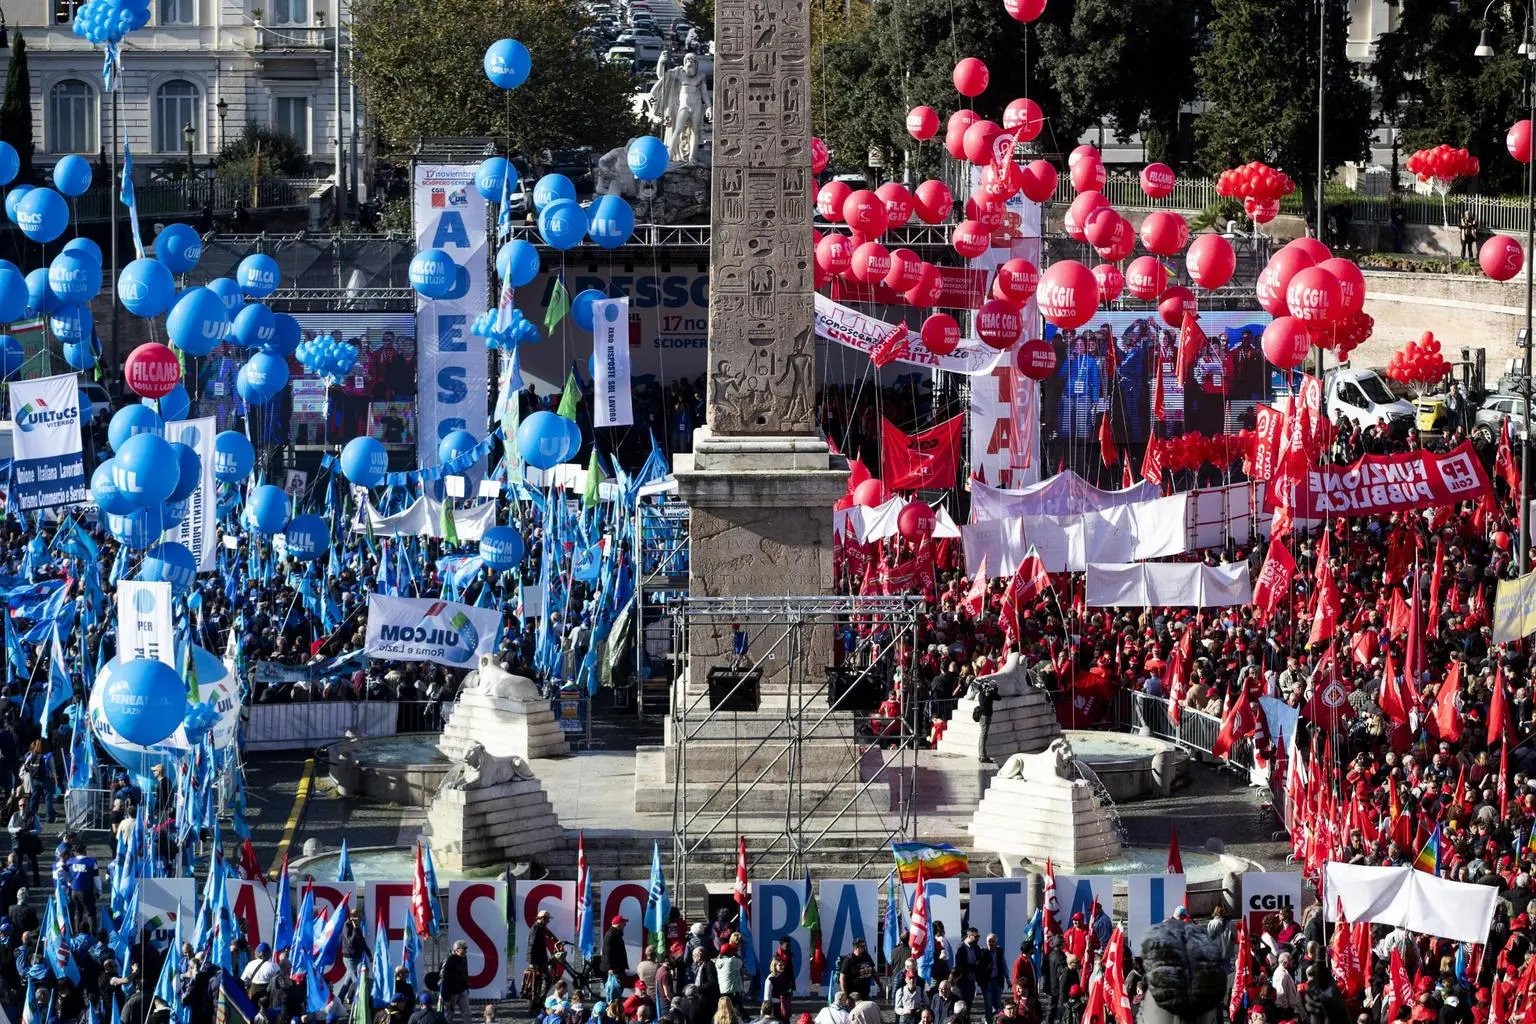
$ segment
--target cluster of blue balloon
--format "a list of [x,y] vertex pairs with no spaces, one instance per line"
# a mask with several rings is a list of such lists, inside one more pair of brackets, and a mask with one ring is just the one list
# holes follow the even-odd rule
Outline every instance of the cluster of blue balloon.
[[298,343],[294,354],[302,366],[310,373],[332,379],[343,377],[354,367],[359,356],[358,347],[339,341],[334,337],[328,335]]
[[582,439],[580,428],[574,421],[547,410],[541,410],[533,413],[521,422],[516,433],[516,444],[519,453],[527,464],[540,469],[549,469],[574,457],[581,449]]
[[149,0],[88,0],[77,12],[72,27],[73,33],[95,45],[119,43],[128,32],[141,28],[149,22]]
[[188,445],[163,439],[164,422],[158,412],[142,404],[125,406],[114,415],[108,427],[108,442],[115,455],[102,461],[94,472],[90,486],[92,495],[105,517],[111,536],[135,551],[156,544],[164,531],[175,527],[188,515],[188,501],[201,479],[201,461],[196,451]]
[[577,202],[574,184],[565,175],[550,173],[540,178],[534,187],[533,198],[538,217],[537,224],[540,237],[553,248],[564,251],[574,247],[587,237],[600,247],[614,249],[626,243],[633,234],[635,219],[633,209],[621,196],[606,195],[596,198],[586,210]]
[[478,316],[471,326],[471,334],[485,339],[488,349],[509,351],[521,345],[537,343],[543,338],[537,325],[526,317],[519,309],[514,308],[510,312],[508,325],[498,328],[498,311],[492,310]]

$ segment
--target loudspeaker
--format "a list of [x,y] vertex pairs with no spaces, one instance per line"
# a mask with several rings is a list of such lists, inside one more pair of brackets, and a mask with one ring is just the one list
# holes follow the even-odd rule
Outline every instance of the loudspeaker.
[[836,710],[852,712],[874,712],[884,700],[884,689],[879,680],[873,673],[867,672],[861,674],[856,670],[838,667],[828,667],[828,705]]
[[756,712],[760,705],[760,687],[762,676],[761,669],[754,667],[749,671],[727,666],[714,666],[708,670],[707,681],[710,706],[712,710],[735,712]]

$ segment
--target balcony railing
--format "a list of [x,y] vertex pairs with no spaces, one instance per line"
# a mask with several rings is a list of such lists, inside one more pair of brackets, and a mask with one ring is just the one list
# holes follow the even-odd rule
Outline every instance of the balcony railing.
[[[330,184],[331,178],[261,178],[254,182],[242,179],[201,177],[189,180],[150,182],[135,185],[135,196],[141,223],[156,218],[196,218],[207,207],[216,216],[228,214],[238,201],[250,210],[304,209],[317,188]],[[97,185],[75,201],[76,217],[81,223],[102,222],[110,219],[112,205],[118,203],[118,186]],[[119,205],[119,216],[126,216],[126,209]]]

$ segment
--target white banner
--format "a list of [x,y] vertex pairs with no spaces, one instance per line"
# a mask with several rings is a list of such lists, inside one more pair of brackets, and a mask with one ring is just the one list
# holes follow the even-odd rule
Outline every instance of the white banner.
[[550,912],[549,930],[556,939],[573,943],[576,938],[576,904],[578,897],[575,881],[519,881],[515,882],[512,918],[517,940],[512,956],[513,976],[520,980],[528,964],[529,936],[539,912],[545,910]]
[[214,472],[216,456],[215,452],[216,418],[209,417],[189,420],[169,421],[164,424],[165,441],[187,444],[199,455],[202,473],[197,488],[188,499],[188,514],[174,529],[166,532],[163,539],[183,544],[194,555],[198,572],[212,572],[216,567],[217,537],[217,483]]
[[1497,644],[1515,642],[1536,631],[1536,573],[1530,573],[1513,580],[1502,579],[1497,582],[1492,631],[1492,642]]
[[[895,325],[879,320],[817,293],[815,297],[815,332],[817,336],[868,354],[889,336]],[[945,356],[935,355],[921,343],[918,330],[913,329],[908,344],[896,361],[922,367],[972,375],[989,374],[1002,363],[1003,353],[986,346],[977,338],[963,339],[957,351]]]
[[392,597],[374,593],[369,595],[365,647],[367,656],[392,661],[429,661],[456,667],[472,667],[480,655],[494,651],[501,615],[495,608],[484,609],[449,601]]
[[1186,877],[1181,874],[1132,874],[1127,878],[1127,938],[1134,954],[1140,955],[1141,941],[1149,929],[1169,919],[1177,908],[1184,905],[1186,897]]
[[[359,504],[358,516],[350,526],[353,533],[368,533],[368,528],[361,516],[368,515],[371,520],[373,534],[377,537],[413,536],[442,538],[441,502],[429,496],[422,496],[402,511],[388,516],[380,514],[366,499]],[[468,508],[456,508],[453,513],[455,530],[462,543],[477,543],[486,529],[495,525],[496,501],[487,501]]]
[[[896,535],[899,531],[899,513],[908,503],[904,498],[894,498],[881,505],[872,508],[857,505],[844,509],[833,510],[834,530],[839,537],[846,537],[850,524],[857,542],[866,543]],[[936,521],[932,536],[936,539],[958,539],[963,535],[942,503],[934,507]]]
[[158,660],[175,669],[176,665],[172,610],[172,592],[171,583],[121,580],[117,588],[118,626],[118,657],[120,662],[142,659]]
[[307,703],[254,703],[248,706],[249,719],[246,725],[245,749],[252,751],[308,750],[344,739],[348,734],[363,738],[395,735],[398,718],[398,704],[393,701],[329,701],[324,704],[324,714],[317,714],[315,706]]
[[1011,490],[976,481],[972,481],[972,523],[1023,515],[1067,515],[1084,513],[1161,497],[1161,489],[1156,485],[1144,482],[1123,490],[1105,490],[1094,486],[1074,471],[1065,470],[1035,484]]
[[87,481],[84,472],[77,374],[69,374],[9,383],[9,410],[12,426],[13,458],[9,496],[12,509],[23,512],[83,504],[89,500]]
[[1034,484],[1040,479],[1039,384],[1015,372],[1004,362],[989,373],[972,377],[969,415],[971,471],[973,479],[1007,488]]
[[1112,914],[1114,906],[1113,893],[1115,877],[1108,875],[1091,875],[1083,876],[1055,874],[1057,900],[1059,911],[1057,919],[1063,928],[1070,924],[1075,914],[1082,914],[1085,924],[1089,921],[1093,904],[1097,902],[1105,914]]
[[1086,575],[1086,605],[1090,607],[1229,607],[1249,604],[1253,600],[1249,566],[1244,562],[1209,566],[1195,563],[1125,564],[1089,564]]
[[418,466],[436,465],[439,441],[455,429],[466,429],[478,439],[485,436],[488,420],[488,368],[483,345],[469,335],[470,324],[487,307],[488,281],[486,250],[487,205],[474,188],[476,165],[416,165],[414,181],[414,219],[417,252],[437,247],[447,252],[465,273],[450,297],[434,300],[418,299],[417,326]]
[[508,936],[507,882],[498,881],[450,881],[447,908],[449,923],[447,939],[450,946],[461,939],[467,944],[469,994],[472,999],[503,999],[507,993],[507,976],[505,950]]
[[1362,866],[1330,862],[1325,867],[1325,908],[1329,920],[1336,920],[1336,904],[1342,903],[1344,914],[1350,922],[1371,922],[1468,943],[1486,942],[1499,895],[1498,888],[1448,880],[1407,866],[1394,868]]
[[633,425],[629,339],[628,298],[599,300],[593,304],[594,336],[594,427]]
[[961,528],[968,571],[974,574],[985,558],[989,574],[1001,576],[1015,572],[1032,546],[1036,549],[1048,572],[1085,571],[1090,563],[1132,562],[1181,554],[1188,550],[1185,523],[1187,494],[1068,516],[1022,516],[968,525]]

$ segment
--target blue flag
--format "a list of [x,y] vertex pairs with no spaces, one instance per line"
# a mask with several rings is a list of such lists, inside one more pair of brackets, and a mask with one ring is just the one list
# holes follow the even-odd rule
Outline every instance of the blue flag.
[[653,842],[653,856],[649,880],[647,904],[645,911],[645,924],[647,931],[654,934],[658,949],[662,948],[666,926],[670,916],[671,904],[662,870],[659,852],[659,843]]
[[[392,996],[392,982],[393,972],[390,962],[388,942],[382,919],[376,927],[372,966],[373,971],[371,994],[375,1005],[386,1005]],[[414,929],[407,928],[408,932],[414,933]]]
[[336,881],[341,882],[354,882],[351,866],[347,841],[345,837],[341,841],[341,848],[338,860],[337,876]]
[[124,158],[119,201],[128,208],[130,227],[136,256],[141,259],[145,257],[145,253],[139,221],[133,177],[133,160],[130,146],[124,141]]
[[182,970],[182,920],[184,916],[184,908],[178,905],[174,937],[154,990],[155,997],[165,1001],[168,1006],[174,1007],[181,1004],[177,992],[176,980]]
[[429,843],[423,843],[424,874],[428,906],[430,913],[429,935],[435,939],[440,932],[444,917],[438,901],[438,886]]
[[582,890],[579,895],[580,903],[580,929],[578,937],[578,947],[588,961],[596,955],[596,942],[594,920],[595,915],[592,898],[591,873],[589,868],[584,874]]
[[289,948],[293,945],[294,931],[292,896],[292,890],[289,881],[288,862],[285,856],[279,875],[275,912],[274,937],[273,948],[275,953]]
[[743,972],[750,976],[758,977],[760,973],[758,967],[758,957],[750,918],[749,905],[743,904],[740,911],[738,929],[742,938],[742,948],[740,952],[743,963]]
[[413,990],[420,991],[422,983],[421,972],[422,953],[421,938],[414,927],[407,927],[403,952],[403,964],[406,969],[408,978]]
[[882,943],[882,951],[888,964],[892,962],[895,950],[901,943],[900,907],[901,901],[900,890],[896,878],[896,872],[892,871],[887,880],[887,898]]

